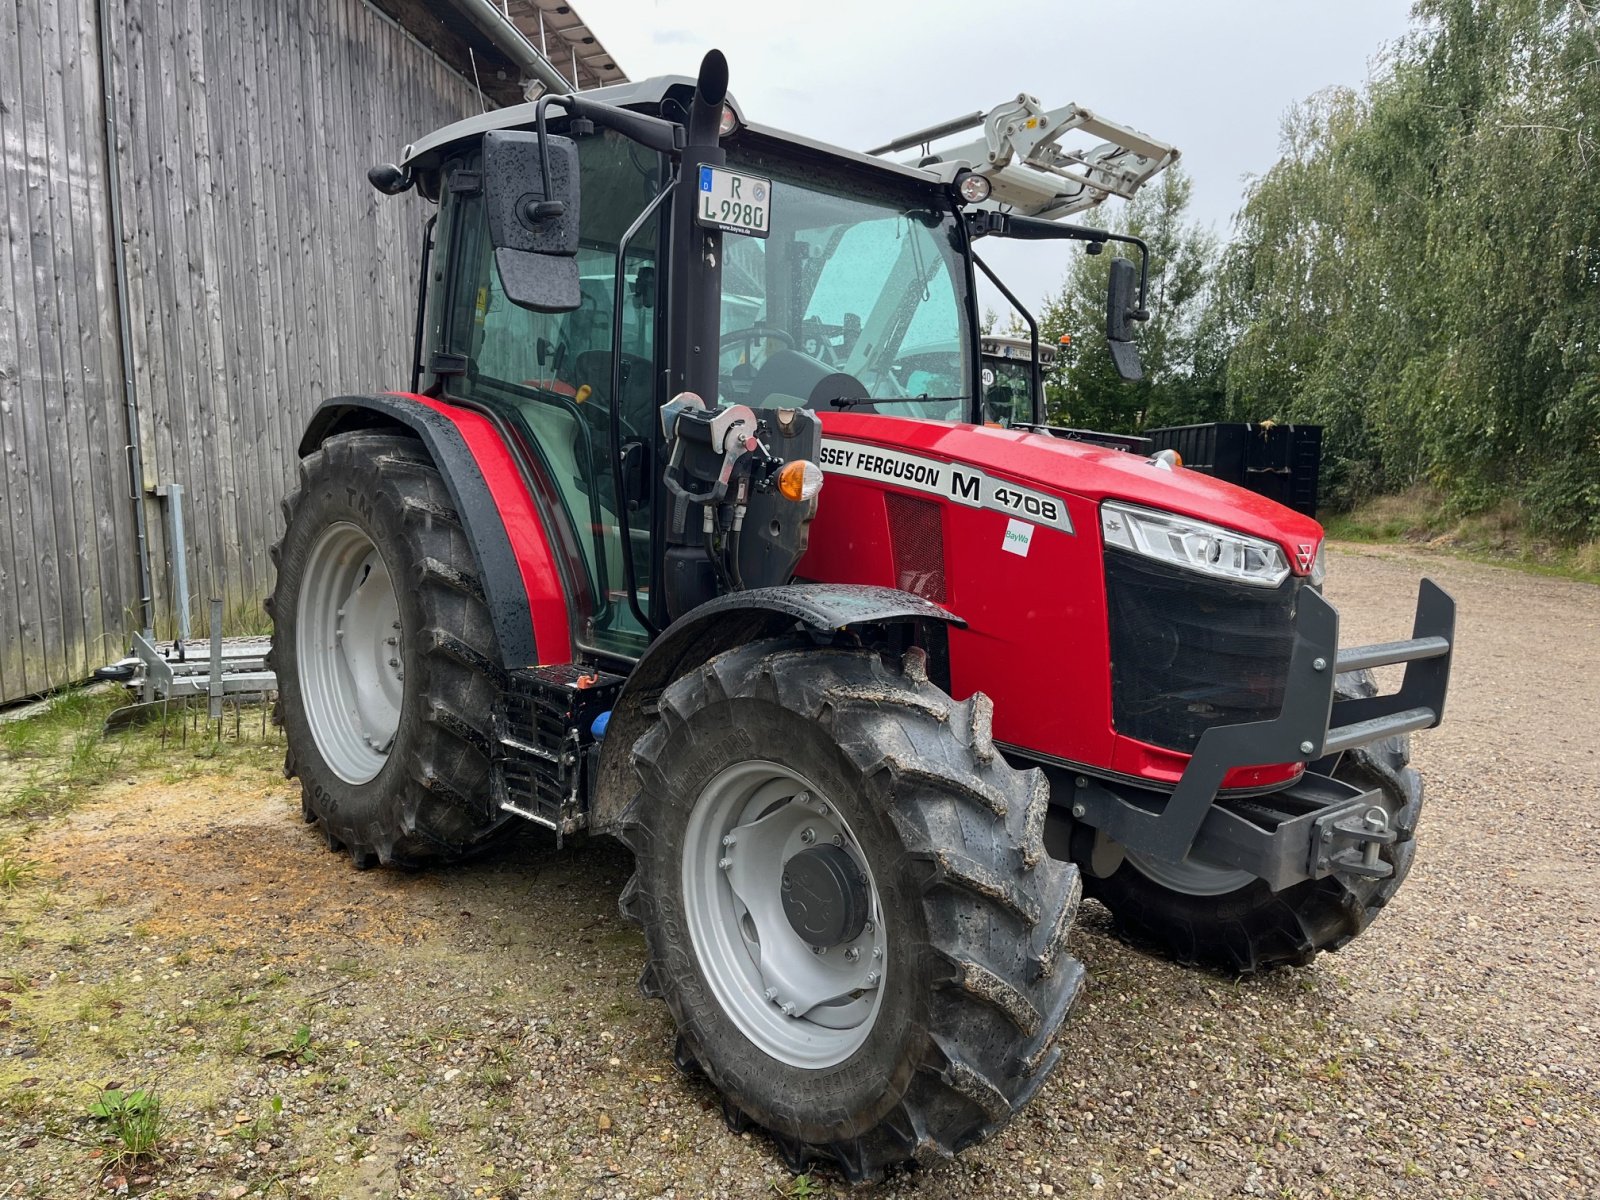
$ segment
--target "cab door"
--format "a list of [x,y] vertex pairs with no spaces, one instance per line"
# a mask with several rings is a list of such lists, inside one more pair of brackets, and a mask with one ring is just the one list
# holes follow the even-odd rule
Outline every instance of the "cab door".
[[[607,129],[578,138],[582,208],[578,256],[581,304],[571,312],[541,313],[518,307],[505,296],[494,262],[479,174],[482,153],[473,145],[447,162],[442,179],[439,243],[444,265],[434,277],[431,316],[436,387],[442,398],[490,411],[510,434],[566,552],[576,594],[571,599],[574,642],[592,650],[632,659],[648,641],[634,608],[648,612],[653,498],[655,412],[661,401],[659,222],[650,221],[633,236],[623,256],[620,337],[617,333],[618,243],[660,187],[664,169],[661,158]],[[621,472],[611,450],[613,407],[621,430]],[[611,395],[614,363],[621,369],[618,396]],[[625,506],[630,536],[625,541],[619,511]]]

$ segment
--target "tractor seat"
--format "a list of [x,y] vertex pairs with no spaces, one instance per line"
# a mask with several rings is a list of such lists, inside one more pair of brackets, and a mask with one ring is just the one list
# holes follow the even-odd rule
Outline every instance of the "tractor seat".
[[774,395],[803,398],[805,407],[829,412],[835,398],[866,399],[869,394],[860,380],[849,374],[832,370],[825,364],[799,351],[784,349],[771,353],[756,373],[745,399],[746,403],[759,407]]

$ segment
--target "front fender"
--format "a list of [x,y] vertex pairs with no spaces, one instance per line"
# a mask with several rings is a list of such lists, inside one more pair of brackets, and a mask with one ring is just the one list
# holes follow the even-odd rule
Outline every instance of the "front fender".
[[964,626],[965,622],[952,612],[919,596],[892,588],[864,585],[803,583],[731,593],[702,604],[673,622],[651,645],[628,678],[610,716],[590,806],[589,827],[596,832],[611,833],[633,793],[632,748],[654,719],[654,701],[670,683],[723,651],[758,640],[806,630],[824,640],[837,635],[910,626],[918,644],[938,653],[929,656],[944,662],[944,633],[947,625]]

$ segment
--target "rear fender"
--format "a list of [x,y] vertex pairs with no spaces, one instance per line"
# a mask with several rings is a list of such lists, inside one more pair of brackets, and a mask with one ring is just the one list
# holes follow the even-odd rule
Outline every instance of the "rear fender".
[[421,395],[386,393],[336,397],[323,402],[312,416],[298,448],[302,457],[314,452],[329,436],[359,430],[380,430],[407,433],[421,440],[441,473],[479,568],[480,579],[495,630],[502,666],[509,669],[545,662],[564,662],[571,658],[571,641],[564,590],[534,504],[513,465],[509,449],[485,417]]
[[965,624],[956,614],[913,594],[886,587],[859,585],[794,584],[727,594],[692,609],[667,628],[651,645],[628,678],[609,718],[590,804],[589,826],[595,832],[612,833],[633,794],[632,748],[654,720],[656,700],[669,684],[723,651],[759,640],[804,631],[823,644],[837,638],[854,638],[871,645],[881,642],[920,646],[928,652],[930,676],[942,686],[949,688],[946,628]]

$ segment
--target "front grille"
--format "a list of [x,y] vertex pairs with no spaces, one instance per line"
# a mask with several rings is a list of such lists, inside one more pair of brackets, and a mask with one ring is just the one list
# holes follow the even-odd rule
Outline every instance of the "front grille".
[[1281,710],[1293,638],[1294,607],[1301,580],[1292,576],[1276,589],[1242,586],[1163,564],[1120,549],[1108,548],[1105,559],[1111,655],[1113,723],[1120,734],[1173,750],[1192,752],[1202,733],[1212,726],[1273,719]]
[[941,509],[937,503],[887,491],[884,496],[887,512],[897,585],[901,589],[942,605],[947,601],[945,558]]

